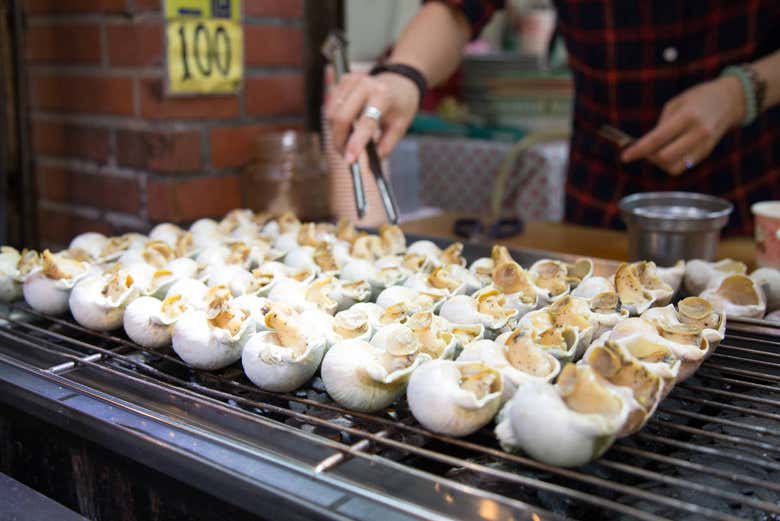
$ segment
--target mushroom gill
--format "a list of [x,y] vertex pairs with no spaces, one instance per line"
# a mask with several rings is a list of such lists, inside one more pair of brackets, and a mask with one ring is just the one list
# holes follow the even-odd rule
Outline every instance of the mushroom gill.
[[519,293],[521,301],[528,304],[533,303],[536,299],[535,291],[528,277],[527,273],[520,265],[513,261],[508,261],[496,265],[492,271],[491,275],[494,286],[502,293],[507,294],[514,294]]
[[176,258],[176,254],[168,244],[163,241],[149,241],[144,247],[142,254],[144,261],[148,264],[156,268],[162,268]]
[[48,278],[57,280],[66,279],[70,279],[82,273],[85,269],[85,265],[81,262],[62,257],[56,254],[53,254],[47,249],[43,251],[41,258],[43,272]]
[[596,414],[613,415],[618,413],[622,407],[622,402],[615,394],[607,389],[600,383],[592,370],[587,366],[579,366],[569,362],[562,370],[557,380],[556,386],[559,394],[569,408],[574,411],[585,414]]
[[490,394],[501,391],[501,375],[494,369],[486,366],[480,363],[465,363],[459,365],[458,368],[461,374],[459,385],[462,389],[473,393],[475,397],[479,400]]
[[520,329],[515,329],[505,341],[505,351],[507,360],[513,367],[533,376],[542,377],[549,375],[553,369],[554,364],[549,357],[542,350],[535,346],[532,337]]
[[759,294],[754,281],[745,275],[735,274],[727,277],[722,280],[717,290],[717,294],[733,304],[743,306],[759,305],[761,301]]
[[403,253],[406,248],[406,238],[401,228],[396,225],[385,224],[384,223],[379,228],[379,234],[382,247],[385,255],[397,255]]
[[265,317],[265,324],[273,330],[279,345],[289,348],[297,356],[301,355],[305,352],[307,345],[307,340],[301,328],[295,320],[298,315],[293,309],[288,306],[277,304],[272,305]]
[[456,242],[450,245],[441,253],[440,258],[441,261],[446,264],[450,264],[465,265],[465,259],[461,255],[464,247],[462,243]]
[[626,357],[615,343],[608,341],[605,345],[592,348],[588,357],[588,363],[594,370],[599,375],[615,385],[626,387],[632,389],[634,397],[641,406],[648,410],[652,409],[660,398],[662,387],[662,380],[652,373],[638,360]]
[[540,287],[548,291],[554,296],[563,294],[569,289],[569,285],[567,279],[566,269],[558,262],[549,260],[551,261],[540,261],[535,265],[533,270],[535,277],[535,284]]
[[722,316],[715,311],[711,303],[706,299],[699,297],[688,297],[681,300],[677,305],[679,320],[683,323],[687,323],[696,325],[702,328],[709,328],[717,330],[721,324]]
[[207,295],[207,312],[206,312],[208,323],[213,327],[228,331],[231,336],[238,334],[241,329],[242,324],[249,314],[241,309],[239,314],[230,306],[230,301],[232,297],[229,289],[222,285],[218,285],[210,289]]

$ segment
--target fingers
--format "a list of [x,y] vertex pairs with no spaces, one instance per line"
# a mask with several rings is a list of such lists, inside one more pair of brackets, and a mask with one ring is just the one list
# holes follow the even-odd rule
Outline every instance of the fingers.
[[357,82],[334,109],[332,114],[329,118],[334,146],[337,151],[344,152],[344,147],[353,125],[365,106],[369,95],[369,86],[363,81]]
[[389,125],[385,130],[377,146],[378,154],[382,157],[388,157],[397,144],[406,132],[407,126],[404,122],[397,120]]
[[621,158],[624,162],[630,162],[639,159],[651,156],[682,133],[689,124],[688,118],[680,111],[674,111],[670,110],[667,116],[662,116],[655,128],[646,134],[622,153]]
[[[382,75],[375,77],[360,75],[344,76],[330,98],[325,113],[330,126],[332,142],[336,150],[344,153],[344,158],[348,163],[355,162],[371,138],[381,137],[378,146],[378,153],[385,158],[401,138],[417,110],[416,101],[412,99],[417,92],[415,85],[407,79],[390,75]],[[367,106],[376,107],[382,113],[381,121],[361,115]],[[380,131],[386,135],[380,137]]]
[[[373,118],[366,116],[361,116],[355,125],[345,149],[345,162],[350,163],[355,161],[369,140],[376,134],[380,127],[380,122]],[[378,109],[382,113],[387,112],[389,102],[384,85],[377,83],[370,87],[371,92],[363,108],[367,106],[372,106]]]
[[327,118],[331,118],[337,108],[354,88],[354,86],[366,75],[353,73],[350,73],[343,76],[337,84],[333,88],[328,99],[326,109],[325,115]]
[[669,174],[675,176],[680,175],[693,168],[710,153],[712,147],[705,143],[701,143],[697,145],[674,164],[665,169]]
[[689,129],[650,158],[652,162],[672,175],[679,175],[687,169],[686,161],[693,163],[702,159],[706,154],[699,155],[696,151],[701,147],[708,144],[707,136],[695,127]]

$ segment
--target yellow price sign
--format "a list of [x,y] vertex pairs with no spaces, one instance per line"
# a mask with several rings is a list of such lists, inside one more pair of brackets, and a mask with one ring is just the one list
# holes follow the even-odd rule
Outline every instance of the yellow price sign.
[[165,18],[171,19],[190,16],[204,18],[216,18],[231,19],[236,22],[240,21],[240,2],[237,0],[165,0]]
[[[200,9],[196,8],[200,2],[194,1],[168,0],[166,15],[170,16],[167,21],[167,55],[168,91],[172,94],[223,94],[237,92],[240,88],[243,75],[243,34],[241,25],[236,14],[240,2],[220,1],[213,3],[228,6],[224,16],[220,17],[210,9]],[[211,3],[206,2],[204,7]]]

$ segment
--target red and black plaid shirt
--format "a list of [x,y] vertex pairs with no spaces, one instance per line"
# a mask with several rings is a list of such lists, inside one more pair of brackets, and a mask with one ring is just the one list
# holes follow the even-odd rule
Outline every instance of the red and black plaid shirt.
[[[622,226],[617,205],[621,197],[636,192],[658,190],[680,190],[710,193],[730,199],[736,205],[727,232],[752,234],[751,204],[760,200],[780,199],[780,105],[768,110],[749,126],[729,131],[711,153],[689,172],[674,178],[646,161],[622,164],[614,147],[597,136],[596,129],[605,122],[638,138],[654,127],[666,102],[689,87],[716,78],[726,66],[755,60],[780,48],[780,0],[687,0],[683,1],[653,0],[630,2],[615,0],[556,0],[560,33],[564,36],[576,87],[573,128],[566,195],[567,220],[583,224],[614,227]],[[495,10],[503,7],[503,0],[447,0],[463,11],[477,35]]]

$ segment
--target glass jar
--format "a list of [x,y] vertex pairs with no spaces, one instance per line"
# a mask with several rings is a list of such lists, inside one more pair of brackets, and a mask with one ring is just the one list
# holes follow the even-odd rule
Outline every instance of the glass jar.
[[320,139],[317,133],[290,130],[263,134],[257,139],[253,162],[242,171],[241,182],[243,205],[257,212],[262,211],[278,214],[287,211],[292,211],[301,219],[311,221],[327,220],[331,217],[328,185],[328,166],[322,151]]

